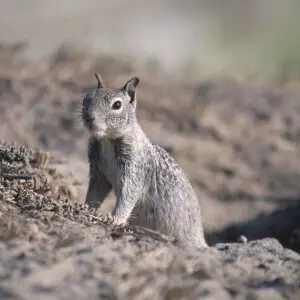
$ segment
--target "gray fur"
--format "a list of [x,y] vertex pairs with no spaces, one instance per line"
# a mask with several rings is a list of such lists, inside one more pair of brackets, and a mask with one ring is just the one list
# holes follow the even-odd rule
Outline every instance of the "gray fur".
[[[139,81],[136,77],[128,81],[121,89],[106,88],[101,80],[98,88],[87,94],[83,100],[82,117],[84,123],[91,133],[89,141],[88,154],[90,171],[89,176],[89,184],[85,202],[92,208],[98,209],[110,191],[114,189],[117,199],[112,213],[114,224],[119,225],[129,224],[143,226],[174,237],[179,245],[186,247],[207,247],[204,236],[199,202],[194,191],[185,174],[173,158],[163,149],[149,140],[136,120],[136,88]],[[116,99],[121,100],[122,108],[118,110],[111,108]],[[98,82],[101,77],[96,75]]]

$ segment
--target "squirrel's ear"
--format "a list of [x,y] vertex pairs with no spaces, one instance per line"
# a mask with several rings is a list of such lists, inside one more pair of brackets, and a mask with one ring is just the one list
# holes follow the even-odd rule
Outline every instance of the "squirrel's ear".
[[104,86],[104,84],[101,77],[98,73],[95,73],[95,76],[98,82],[97,87],[98,88],[103,88]]
[[123,91],[129,95],[130,99],[130,103],[134,105],[135,107],[136,103],[136,90],[137,86],[139,83],[139,78],[135,77],[134,77],[127,81],[126,84],[123,86],[122,91]]

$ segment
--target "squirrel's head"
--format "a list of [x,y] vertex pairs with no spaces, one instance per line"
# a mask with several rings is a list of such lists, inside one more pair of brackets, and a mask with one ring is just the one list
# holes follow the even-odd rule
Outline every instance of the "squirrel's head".
[[92,135],[99,138],[100,137],[117,138],[123,136],[127,130],[130,130],[132,124],[136,122],[136,89],[139,82],[138,78],[134,77],[126,82],[124,86],[120,88],[111,88],[105,87],[99,73],[94,73],[98,82],[97,88],[86,94],[83,100],[82,109],[82,119],[84,124],[88,129]]

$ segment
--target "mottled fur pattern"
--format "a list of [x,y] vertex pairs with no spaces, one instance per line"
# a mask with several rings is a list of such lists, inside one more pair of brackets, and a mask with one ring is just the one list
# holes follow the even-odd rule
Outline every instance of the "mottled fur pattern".
[[[105,88],[99,75],[97,73],[98,88],[86,95],[83,101],[82,117],[84,122],[91,134],[89,141],[88,154],[90,170],[89,175],[89,184],[85,202],[91,207],[98,209],[110,191],[114,189],[117,199],[112,214],[115,225],[122,225],[127,224],[143,226],[174,237],[179,245],[186,247],[206,247],[202,223],[201,212],[199,202],[192,187],[183,171],[171,156],[163,149],[149,140],[137,122],[135,113],[136,107],[136,88],[139,82],[137,78],[130,79],[122,89]],[[120,106],[116,101],[121,101],[121,107],[115,108]]]

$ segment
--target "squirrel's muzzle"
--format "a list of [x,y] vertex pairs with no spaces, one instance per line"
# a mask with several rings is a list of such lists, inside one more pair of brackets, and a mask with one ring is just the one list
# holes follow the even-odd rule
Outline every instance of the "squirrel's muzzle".
[[100,137],[104,135],[105,134],[106,126],[103,124],[99,123],[99,122],[93,114],[86,112],[83,111],[82,113],[82,117],[84,124],[89,131],[93,134]]
[[94,115],[91,114],[87,112],[83,111],[82,114],[82,118],[85,125],[89,130],[92,130],[96,129],[95,126],[95,119]]
[[91,114],[87,112],[83,112],[82,114],[82,118],[83,118],[85,122],[90,123],[92,123],[95,119],[95,117]]

